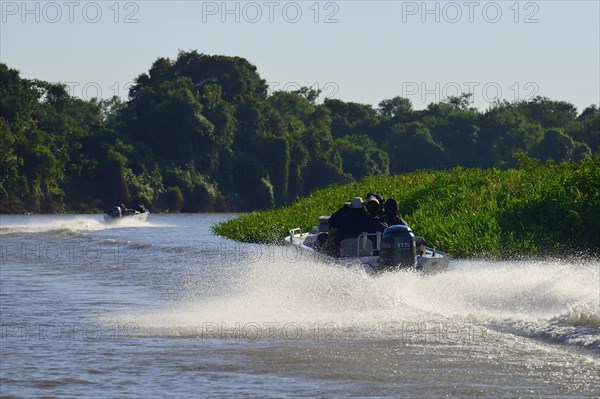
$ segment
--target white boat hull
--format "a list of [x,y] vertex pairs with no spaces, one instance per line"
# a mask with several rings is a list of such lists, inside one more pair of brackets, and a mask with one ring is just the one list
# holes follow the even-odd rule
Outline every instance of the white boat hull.
[[[378,255],[357,256],[347,257],[335,257],[319,251],[314,248],[313,244],[316,239],[316,234],[312,233],[302,233],[297,229],[293,229],[285,239],[286,244],[294,246],[302,250],[316,254],[322,259],[345,265],[359,263],[363,265],[367,271],[377,273],[390,270],[397,270],[402,267],[395,267],[383,266]],[[448,255],[432,248],[426,247],[425,252],[417,255],[417,262],[414,269],[420,271],[427,273],[435,273],[447,270],[450,260]]]
[[104,219],[105,223],[118,223],[126,221],[142,222],[146,221],[149,214],[149,212],[145,212],[143,213],[137,213],[129,215],[122,216],[120,217],[116,217],[109,215],[108,214],[104,215]]

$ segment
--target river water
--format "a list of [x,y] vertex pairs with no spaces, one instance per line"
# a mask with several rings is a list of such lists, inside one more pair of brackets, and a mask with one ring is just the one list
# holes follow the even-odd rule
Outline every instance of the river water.
[[2,216],[0,228],[1,252],[0,285],[0,397],[287,397],[508,398],[596,398],[600,396],[600,262],[587,260],[491,262],[481,261],[454,261],[449,271],[429,277],[405,271],[372,277],[357,267],[342,267],[324,263],[287,247],[240,244],[212,235],[209,226],[232,215],[149,215],[148,222],[106,226],[100,216]]

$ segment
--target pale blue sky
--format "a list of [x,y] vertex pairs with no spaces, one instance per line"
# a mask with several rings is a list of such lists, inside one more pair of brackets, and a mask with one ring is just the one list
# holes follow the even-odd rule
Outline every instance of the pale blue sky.
[[574,103],[580,110],[593,103],[600,103],[600,1],[429,1],[258,1],[254,2],[190,1],[95,1],[26,2],[1,0],[0,61],[20,71],[23,77],[67,83],[73,94],[86,98],[98,94],[106,98],[114,94],[126,95],[126,85],[142,72],[146,72],[157,57],[175,58],[178,51],[195,49],[204,53],[242,56],[257,66],[261,75],[276,88],[294,88],[299,85],[321,87],[324,96],[376,105],[380,100],[400,95],[411,99],[415,108],[420,109],[460,90],[473,93],[474,105],[484,110],[499,93],[504,100],[525,99],[535,94]]

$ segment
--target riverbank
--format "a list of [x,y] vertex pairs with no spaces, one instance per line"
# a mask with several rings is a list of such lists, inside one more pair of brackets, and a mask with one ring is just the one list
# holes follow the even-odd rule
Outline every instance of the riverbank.
[[288,207],[242,215],[234,219],[216,224],[213,228],[215,233],[241,242],[268,243],[281,241],[292,227],[299,227],[304,231],[310,230],[316,223],[318,216],[332,214],[344,202],[355,196],[364,196],[370,192],[377,192],[385,198],[393,197],[398,200],[401,214],[408,222],[416,234],[426,237],[430,243],[456,257],[500,259],[522,256],[543,256],[588,255],[600,248],[600,157],[576,163],[565,163],[558,165],[538,165],[529,159],[524,162],[520,169],[490,170],[456,168],[449,171],[422,171],[403,175],[369,177],[359,182],[343,186],[333,186],[313,192],[309,197],[298,200]]

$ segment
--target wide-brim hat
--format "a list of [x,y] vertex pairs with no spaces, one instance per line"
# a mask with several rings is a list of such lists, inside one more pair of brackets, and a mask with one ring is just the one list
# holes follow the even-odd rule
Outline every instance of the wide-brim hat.
[[351,200],[350,205],[350,207],[356,209],[362,208],[364,205],[363,201],[361,197],[355,197]]

